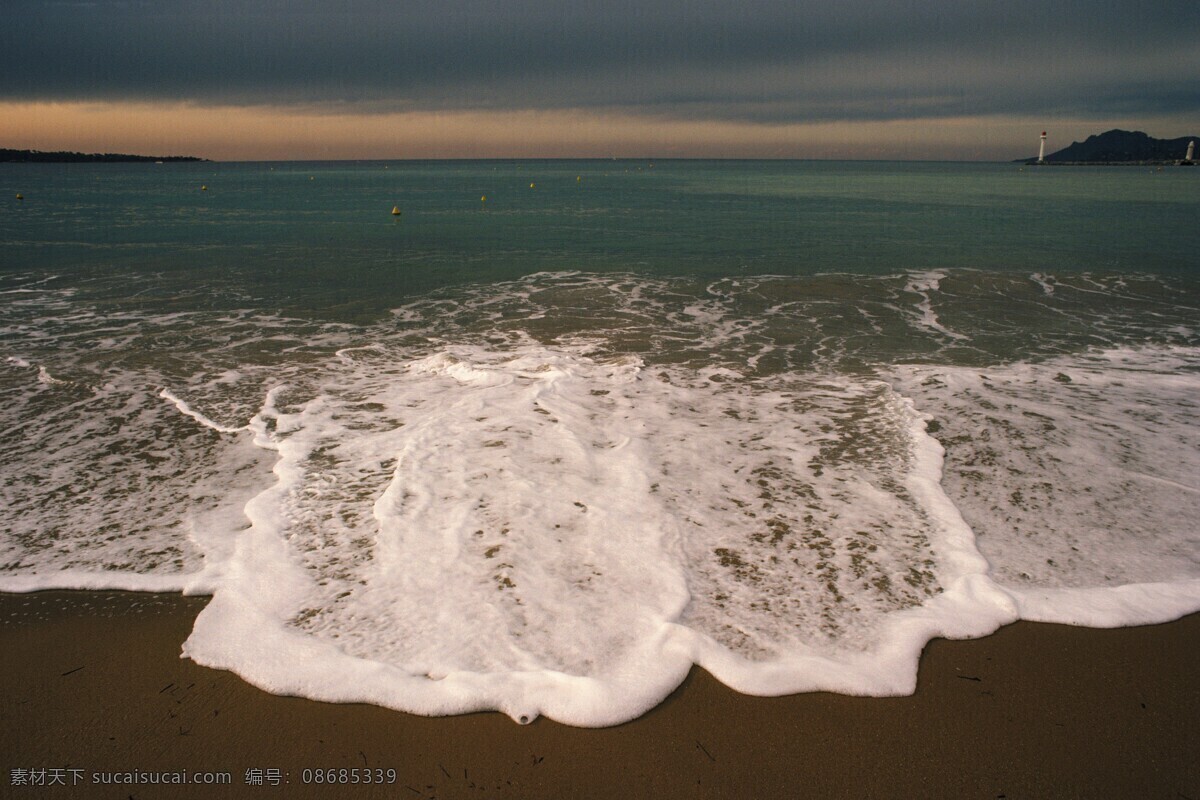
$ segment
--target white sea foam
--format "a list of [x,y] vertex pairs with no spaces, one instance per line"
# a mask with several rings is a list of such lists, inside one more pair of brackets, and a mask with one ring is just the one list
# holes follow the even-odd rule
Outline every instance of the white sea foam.
[[1170,621],[1200,609],[1200,579],[1164,582],[1129,584],[1115,587],[1062,589],[1042,588],[1019,589],[1007,588],[1008,593],[1014,597],[1021,618],[1026,620],[1106,628],[1153,624]]
[[63,385],[68,382],[54,377],[42,366],[38,365],[38,382],[47,385]]
[[[139,573],[131,571],[97,571],[87,568],[81,568],[11,574],[0,574],[0,591],[19,593],[58,589],[103,590],[157,592],[184,592],[195,584],[194,576],[172,573]],[[202,589],[197,593],[204,594],[206,590]]]
[[[664,698],[697,663],[739,691],[766,695],[820,689],[878,696],[912,691],[921,647],[933,636],[979,637],[1018,617],[1103,626],[1159,621],[1200,609],[1198,379],[1200,358],[1194,348],[1126,347],[1025,363],[869,367],[882,339],[924,355],[966,334],[945,329],[935,312],[945,272],[900,277],[751,278],[690,285],[625,276],[551,275],[419,300],[396,312],[390,326],[354,330],[272,318],[114,317],[80,312],[72,328],[47,317],[0,376],[5,424],[0,432],[4,534],[0,539],[0,590],[60,587],[176,590],[214,594],[184,649],[196,662],[234,670],[267,690],[335,701],[364,701],[428,715],[497,708],[522,722],[543,714],[576,725],[609,725],[635,717]],[[1063,308],[1080,323],[1105,322],[1059,283],[1045,296],[1020,277],[1036,304]],[[87,358],[33,357],[41,332],[47,353],[83,351],[97,341],[118,354],[117,367],[94,369]],[[44,360],[60,382],[39,381],[32,368]],[[162,342],[166,356],[145,357],[141,349]]]
[[945,489],[979,538],[979,548],[992,564],[994,577],[1014,595],[1025,618],[1102,625],[1151,623],[1200,607],[1196,581],[1200,576],[1200,417],[1200,352],[1191,347],[1116,350],[988,369],[937,366],[898,368],[897,386],[934,419],[936,435],[947,447]]
[[264,453],[252,444],[250,433],[223,437],[198,414],[185,415],[179,403],[167,405],[140,384],[120,381],[43,380],[39,378],[7,386],[8,412],[26,422],[0,430],[0,463],[7,478],[0,487],[0,504],[4,509],[4,534],[0,539],[0,590],[27,591],[44,588],[106,588],[156,591],[213,588],[207,574],[216,567],[222,541],[246,525],[241,506],[265,487]]
[[[177,396],[168,389],[164,388],[159,391],[159,397],[171,401],[181,413],[195,420],[204,426],[221,433],[235,433],[246,430],[246,427],[233,427],[222,425],[193,410],[189,404]],[[223,382],[230,382],[230,376],[224,376]]]
[[987,565],[973,549],[971,534],[938,487],[940,452],[910,404],[879,382],[819,377],[750,382],[722,367],[696,373],[533,345],[504,351],[460,347],[407,361],[341,359],[322,392],[288,411],[263,410],[278,458],[276,484],[246,508],[254,526],[239,538],[211,606],[202,613],[185,652],[200,663],[229,668],[269,690],[342,701],[363,700],[430,715],[497,707],[520,721],[542,714],[576,725],[609,725],[637,716],[662,699],[697,662],[739,690],[768,695],[820,688],[873,695],[912,691],[919,650],[930,637],[981,635],[1016,617],[1014,603],[983,576]]
[[922,298],[917,307],[921,313],[917,323],[927,328],[936,331],[954,339],[961,340],[967,337],[942,325],[933,307],[932,294],[940,290],[940,282],[946,278],[946,273],[941,271],[931,271],[910,274],[904,291],[917,294]]
[[1054,295],[1054,289],[1053,278],[1039,273],[1035,273],[1030,276],[1030,278],[1041,287],[1045,295],[1050,296]]

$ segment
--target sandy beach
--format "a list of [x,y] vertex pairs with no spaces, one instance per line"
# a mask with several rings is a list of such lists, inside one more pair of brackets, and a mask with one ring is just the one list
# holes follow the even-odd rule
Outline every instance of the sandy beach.
[[[178,655],[205,598],[107,592],[44,592],[0,597],[0,739],[5,797],[437,797],[719,797],[1200,798],[1200,614],[1164,625],[1108,631],[1021,622],[975,642],[933,641],[924,651],[917,694],[901,698],[858,698],[821,693],[774,698],[749,697],[730,691],[699,669],[662,705],[632,723],[608,729],[576,729],[543,718],[524,728],[495,712],[451,718],[424,718],[362,705],[333,705],[263,693],[230,673],[202,668]],[[229,786],[162,786],[147,783],[151,771],[228,772]],[[360,781],[359,786],[317,783],[332,769],[335,780]],[[386,785],[364,786],[364,780],[382,777]],[[63,786],[22,786],[38,780]]]

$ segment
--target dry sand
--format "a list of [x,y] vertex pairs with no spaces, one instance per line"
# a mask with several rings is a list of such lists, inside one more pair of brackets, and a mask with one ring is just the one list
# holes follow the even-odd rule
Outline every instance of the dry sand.
[[[1200,800],[1200,615],[1157,626],[1108,631],[1019,622],[979,641],[932,641],[922,659],[918,691],[907,698],[857,698],[822,693],[775,698],[739,696],[698,669],[666,702],[635,722],[604,730],[575,729],[542,719],[524,728],[495,713],[426,719],[369,706],[325,704],[262,693],[230,673],[206,669],[178,656],[204,598],[100,592],[45,592],[0,596],[0,770],[0,797],[207,798],[211,797],[628,798],[946,797],[951,798],[1152,798]],[[95,784],[94,772],[226,771],[233,785],[222,787]],[[374,787],[304,784],[307,769],[395,770],[395,784]],[[37,788],[12,785],[20,770],[58,770],[67,786]],[[279,770],[281,785],[246,785],[247,770]]]

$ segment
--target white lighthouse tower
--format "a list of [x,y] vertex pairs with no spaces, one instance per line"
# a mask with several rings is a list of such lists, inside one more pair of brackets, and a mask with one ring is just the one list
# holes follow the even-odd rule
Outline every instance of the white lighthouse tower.
[[1045,164],[1045,147],[1047,134],[1044,130],[1041,134],[1040,139],[1039,155],[1037,160],[1037,164]]
[[1189,142],[1183,163],[1191,166],[1194,162],[1195,140]]

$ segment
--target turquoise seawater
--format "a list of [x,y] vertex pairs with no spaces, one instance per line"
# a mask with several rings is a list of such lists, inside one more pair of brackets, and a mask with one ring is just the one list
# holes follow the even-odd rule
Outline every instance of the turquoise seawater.
[[708,278],[766,274],[796,276],[833,272],[880,275],[933,268],[1017,272],[1112,272],[1193,276],[1197,266],[1197,212],[1200,184],[1188,170],[1124,168],[1025,168],[1004,164],[825,162],[584,161],[111,165],[6,165],[0,171],[0,257],[5,271],[52,269],[102,282],[110,297],[196,294],[200,303],[307,308],[324,316],[378,311],[433,289],[511,279],[536,272],[580,271]]
[[85,586],[212,593],[184,652],[271,690],[441,715],[494,707],[524,722],[542,713],[580,726],[618,723],[653,707],[697,663],[739,690],[766,694],[821,689],[884,695],[912,690],[920,647],[932,636],[981,636],[1016,618],[1121,626],[1200,611],[1200,172],[1178,168],[1032,168],[1009,164],[587,160],[529,161],[0,165],[0,590]]

